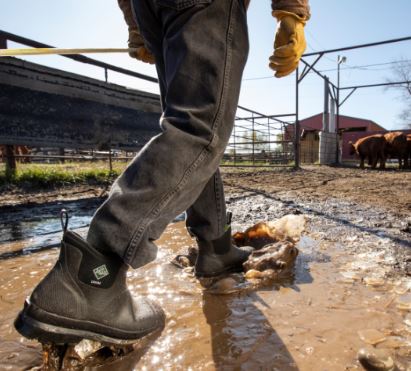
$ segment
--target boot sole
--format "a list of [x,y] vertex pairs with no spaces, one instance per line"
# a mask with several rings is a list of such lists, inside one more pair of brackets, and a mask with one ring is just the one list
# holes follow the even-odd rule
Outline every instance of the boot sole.
[[243,272],[243,268],[242,266],[240,267],[231,267],[221,271],[215,272],[199,272],[195,271],[194,273],[196,278],[210,278],[226,274],[233,273]]
[[164,325],[153,328],[140,333],[134,339],[124,339],[116,338],[98,333],[81,329],[70,328],[53,325],[39,321],[27,315],[23,309],[18,315],[14,323],[15,328],[20,334],[29,339],[35,339],[42,343],[53,343],[58,345],[69,344],[76,344],[84,339],[94,340],[106,344],[125,345],[135,343],[147,335],[163,329]]

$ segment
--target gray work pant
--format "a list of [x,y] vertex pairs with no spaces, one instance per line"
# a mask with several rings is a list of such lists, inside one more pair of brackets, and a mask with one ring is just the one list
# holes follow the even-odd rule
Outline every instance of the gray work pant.
[[89,243],[99,249],[108,249],[117,253],[135,269],[156,258],[157,248],[153,241],[157,239],[170,221],[182,212],[187,211],[187,225],[199,239],[210,240],[220,237],[224,232],[226,217],[224,194],[218,167],[232,131],[239,95],[242,75],[248,53],[248,35],[244,0],[133,0],[133,6],[139,28],[155,58],[159,80],[163,113],[160,120],[162,132],[147,143],[112,186],[109,197],[97,211],[92,220],[87,238]]

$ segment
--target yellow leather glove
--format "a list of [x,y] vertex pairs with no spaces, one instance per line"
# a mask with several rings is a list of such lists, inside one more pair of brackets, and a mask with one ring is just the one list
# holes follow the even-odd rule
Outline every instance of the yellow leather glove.
[[147,63],[154,64],[155,60],[154,57],[146,47],[144,41],[144,39],[140,33],[132,12],[131,0],[118,0],[118,4],[123,14],[125,20],[128,27],[129,34],[128,45],[129,48],[134,48],[135,50],[129,53],[130,57],[135,58],[142,61]]
[[273,16],[277,18],[278,22],[274,45],[274,50],[273,55],[268,59],[270,60],[269,67],[276,72],[275,76],[279,78],[291,74],[297,67],[300,59],[306,48],[306,42],[304,32],[304,27],[306,23],[306,18],[302,17],[290,12],[277,10],[279,11],[273,11]]
[[155,59],[152,53],[145,46],[143,37],[139,33],[138,29],[133,28],[129,29],[129,34],[128,47],[136,49],[135,51],[129,52],[130,57],[135,58],[142,61],[146,63],[153,64],[155,63]]

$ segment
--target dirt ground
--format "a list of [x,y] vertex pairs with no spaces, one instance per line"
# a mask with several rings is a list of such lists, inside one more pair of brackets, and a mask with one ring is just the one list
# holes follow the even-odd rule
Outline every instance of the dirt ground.
[[[411,366],[411,231],[411,172],[392,170],[383,172],[348,168],[313,167],[296,171],[284,170],[222,169],[228,209],[233,212],[233,231],[242,230],[260,221],[274,220],[289,214],[303,214],[307,221],[306,231],[298,246],[299,250],[294,279],[259,289],[226,295],[212,295],[204,291],[195,279],[171,266],[169,262],[176,253],[182,253],[192,242],[185,231],[183,223],[172,223],[158,242],[160,248],[158,259],[144,268],[144,275],[138,270],[129,274],[130,286],[137,294],[148,295],[163,304],[168,316],[165,330],[150,348],[106,365],[102,369],[130,370],[135,369],[263,370],[361,370],[356,354],[360,348],[383,351],[394,360],[399,370],[409,370]],[[70,227],[84,235],[92,214],[107,195],[108,188],[84,185],[41,192],[22,192],[16,188],[0,195],[0,354],[0,364],[12,369],[29,369],[41,363],[41,351],[38,343],[24,340],[13,329],[12,322],[24,299],[52,265],[57,256],[61,231],[58,213],[63,206],[71,212]]]
[[[331,197],[338,198],[386,209],[400,216],[406,217],[411,214],[411,172],[394,170],[386,171],[361,170],[357,168],[348,168],[305,166],[296,172],[288,169],[271,169],[257,170],[250,168],[223,168],[222,172],[227,194],[240,192],[255,191],[265,192],[279,196],[287,194],[314,200],[324,201]],[[44,202],[92,197],[104,197],[108,190],[107,186],[78,185],[53,189],[45,191],[39,190],[22,190],[18,188],[4,190],[0,196],[0,206],[24,204],[40,204]]]
[[[229,209],[231,199],[249,199],[253,205],[253,197],[258,196],[263,199],[263,203],[278,202],[286,212],[311,214],[334,220],[343,225],[349,224],[358,230],[368,230],[377,235],[388,234],[405,249],[395,247],[399,261],[397,266],[411,274],[411,264],[408,268],[408,256],[411,256],[411,171],[388,170],[384,171],[337,167],[304,166],[301,170],[280,169],[222,168],[222,172]],[[33,209],[46,210],[46,215],[57,214],[62,207],[71,207],[72,214],[79,214],[75,206],[80,203],[80,214],[85,217],[90,216],[98,206],[107,197],[109,185],[94,185],[83,184],[46,190],[36,190],[13,188],[0,192],[0,223],[11,223],[20,219],[29,219]],[[234,223],[238,221],[238,227],[267,218],[281,217],[272,213],[251,212],[252,205],[250,210],[234,210]]]
[[[228,198],[232,197],[259,196],[266,201],[270,200],[281,204],[284,210],[279,214],[290,213],[302,213],[315,216],[319,221],[319,229],[332,239],[332,230],[327,230],[326,225],[331,221],[337,225],[349,227],[348,233],[352,234],[359,233],[371,234],[377,237],[388,237],[392,243],[389,248],[396,256],[395,268],[406,274],[411,274],[411,172],[395,170],[384,171],[349,168],[307,166],[297,171],[284,170],[268,171],[245,171],[239,172],[234,169],[227,169],[222,173]],[[255,212],[248,215],[243,221],[259,219]],[[262,213],[261,218],[276,218],[271,212],[266,215]]]
[[302,198],[319,202],[324,202],[330,198],[336,198],[383,209],[392,212],[400,218],[405,218],[411,216],[411,171],[404,172],[396,170],[385,171],[363,170],[356,168],[319,167],[307,166],[297,171],[281,170],[273,171],[246,171],[238,172],[234,170],[224,170],[224,179],[227,193],[243,191],[256,191],[268,193],[280,197],[284,196]]

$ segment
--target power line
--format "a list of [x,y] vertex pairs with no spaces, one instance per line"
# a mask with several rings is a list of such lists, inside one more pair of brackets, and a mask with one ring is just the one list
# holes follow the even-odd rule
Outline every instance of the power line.
[[[368,70],[369,67],[372,67],[385,65],[389,65],[401,63],[411,63],[411,60],[399,60],[401,61],[396,61],[380,63],[364,65],[353,66],[349,66],[341,68],[341,70],[349,70],[356,69],[363,70]],[[337,69],[338,68],[335,68],[331,69],[322,70],[319,72],[323,72],[336,71]],[[372,70],[369,71],[376,71],[383,70],[385,69],[376,69]]]
[[[400,61],[395,61],[372,64],[362,65],[352,66],[348,66],[340,69],[343,70],[366,70],[373,71],[386,70],[384,69],[376,69],[370,70],[367,68],[372,67],[387,65],[391,65],[401,63],[410,63],[411,65],[411,60],[398,60]],[[261,76],[263,77],[247,78],[246,78],[241,81],[251,81],[269,79],[273,78],[275,76]],[[326,72],[337,71],[337,68],[333,68],[329,69],[319,70],[320,73]],[[312,74],[313,71],[308,72]]]

